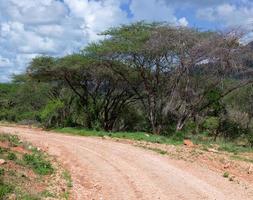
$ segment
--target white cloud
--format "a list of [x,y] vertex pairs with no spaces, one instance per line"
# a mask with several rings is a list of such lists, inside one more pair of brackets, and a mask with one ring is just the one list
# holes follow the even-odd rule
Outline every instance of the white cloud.
[[189,24],[189,23],[185,17],[181,18],[178,20],[179,25],[182,26],[188,26]]
[[199,9],[197,12],[197,16],[201,19],[203,19],[215,22],[218,21],[222,22],[225,26],[243,26],[241,27],[246,28],[253,25],[253,6],[251,3],[244,5],[238,5],[240,6],[233,4],[225,3],[212,7],[205,8],[203,9]]
[[89,41],[98,39],[99,37],[97,34],[102,31],[103,31],[109,27],[115,26],[128,21],[127,17],[127,13],[121,10],[120,7],[120,1],[116,0],[95,1],[83,0],[65,0],[66,6],[67,4],[70,10],[70,14],[75,17],[83,19],[83,22],[82,27],[87,36]]
[[4,3],[0,3],[0,7],[2,14],[6,18],[13,21],[18,21],[22,23],[29,24],[37,24],[54,23],[59,21],[63,17],[68,13],[67,8],[62,2],[54,0],[7,0],[9,1],[4,1]]
[[[176,25],[188,26],[191,21],[184,14],[186,8],[192,9],[197,16],[201,19],[217,23],[221,23],[227,26],[242,25],[246,27],[253,22],[253,4],[251,0],[186,0],[182,1],[170,0],[0,0],[0,76],[0,80],[7,80],[6,75],[15,72],[22,72],[29,61],[35,56],[44,54],[56,56],[60,56],[77,51],[91,41],[101,38],[97,34],[111,27],[126,23],[130,23],[138,20],[155,21],[166,21]],[[122,4],[129,6],[127,11],[122,9]],[[177,10],[182,11],[177,17]]]
[[28,63],[36,56],[42,54],[59,56],[79,50],[87,41],[84,30],[81,27],[83,22],[84,21],[69,15],[68,7],[65,3],[54,0],[10,0],[6,1],[0,1],[0,56],[9,60],[7,65],[7,61],[2,59],[0,64],[4,65],[0,71],[0,81],[4,81],[9,80],[8,75],[15,73],[23,72]]
[[24,24],[23,24],[19,22],[8,22],[6,23],[2,23],[2,27],[1,32],[2,40],[1,38],[3,45],[12,48],[10,47],[15,47],[17,52],[22,53],[32,53],[36,52],[41,53],[56,53],[57,50],[59,50],[54,42],[51,38],[44,37],[40,37],[39,35],[32,31],[26,29]]

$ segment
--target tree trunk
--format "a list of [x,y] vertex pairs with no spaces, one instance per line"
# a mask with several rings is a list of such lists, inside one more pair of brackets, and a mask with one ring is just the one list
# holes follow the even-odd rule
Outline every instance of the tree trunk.
[[176,127],[176,131],[181,131],[184,127],[188,118],[186,117],[188,116],[183,116],[185,117],[180,118],[177,123]]
[[215,143],[219,134],[219,131],[215,130],[214,141]]
[[161,126],[160,126],[158,122],[157,124],[157,117],[155,113],[156,112],[151,111],[149,115],[149,120],[151,125],[152,133],[158,135],[160,134],[161,130]]

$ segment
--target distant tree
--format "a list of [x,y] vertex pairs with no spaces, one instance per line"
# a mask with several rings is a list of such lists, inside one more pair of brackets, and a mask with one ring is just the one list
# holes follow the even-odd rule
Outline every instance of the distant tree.
[[47,95],[50,87],[49,85],[42,83],[32,82],[28,77],[21,75],[14,77],[13,83],[5,83],[1,84],[0,89],[0,120],[16,121],[39,121],[39,113],[42,108],[46,105],[49,99]]
[[34,59],[28,69],[28,73],[32,78],[43,81],[50,82],[53,84],[62,84],[70,88],[79,100],[81,106],[82,106],[84,118],[86,119],[86,124],[88,128],[95,128],[100,127],[108,131],[113,129],[116,121],[126,105],[134,101],[134,96],[129,89],[128,83],[119,76],[113,73],[110,69],[105,67],[104,63],[80,54],[76,54],[57,59],[46,57],[41,57]]

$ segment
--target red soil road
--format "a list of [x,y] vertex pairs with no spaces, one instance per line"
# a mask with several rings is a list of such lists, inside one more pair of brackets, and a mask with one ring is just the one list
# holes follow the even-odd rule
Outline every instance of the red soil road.
[[39,129],[33,129],[17,127],[0,127],[0,132],[15,134],[28,141],[44,149],[50,154],[56,156],[59,161],[70,171],[73,181],[73,200],[176,200],[253,200],[252,186],[247,186],[230,181],[222,176],[222,174],[214,172],[205,168],[189,162],[173,160],[166,156],[160,155],[152,151],[147,150],[130,145],[100,138],[90,137],[82,137],[65,135],[43,131]]

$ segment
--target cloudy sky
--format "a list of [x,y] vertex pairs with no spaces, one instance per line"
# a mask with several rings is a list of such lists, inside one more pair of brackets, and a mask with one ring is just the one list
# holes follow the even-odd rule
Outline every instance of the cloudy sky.
[[31,59],[40,55],[45,55],[60,56],[76,52],[88,43],[99,39],[98,33],[110,27],[141,20],[152,21],[167,21],[176,25],[196,27],[204,30],[209,29],[221,29],[235,26],[239,26],[249,30],[253,29],[253,0],[151,0],[0,0],[0,82],[5,82],[10,80],[10,75],[23,72]]

